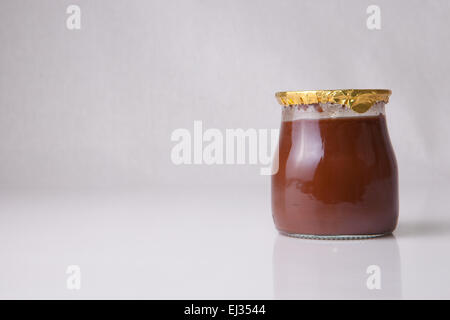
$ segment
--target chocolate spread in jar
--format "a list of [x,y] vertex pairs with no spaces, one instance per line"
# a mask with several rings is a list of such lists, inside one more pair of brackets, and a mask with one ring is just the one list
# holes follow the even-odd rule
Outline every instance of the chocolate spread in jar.
[[385,116],[381,114],[376,116],[309,119],[301,119],[282,122],[279,143],[279,168],[277,173],[272,176],[272,208],[274,221],[277,229],[283,233],[302,235],[376,235],[390,233],[395,229],[398,217],[398,182],[396,161],[387,131]]

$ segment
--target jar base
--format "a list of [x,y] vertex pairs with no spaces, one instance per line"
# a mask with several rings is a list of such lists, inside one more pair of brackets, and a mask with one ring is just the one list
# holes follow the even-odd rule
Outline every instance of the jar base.
[[321,240],[357,240],[368,239],[386,236],[391,234],[391,232],[376,234],[370,234],[364,235],[366,234],[356,235],[324,235],[304,234],[292,233],[281,231],[279,231],[280,234],[285,236],[304,239]]

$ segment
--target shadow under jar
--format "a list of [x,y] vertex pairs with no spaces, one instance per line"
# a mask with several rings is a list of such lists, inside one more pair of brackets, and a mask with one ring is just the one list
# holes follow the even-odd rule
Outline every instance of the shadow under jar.
[[391,94],[391,90],[350,90],[333,90],[280,92],[275,95],[282,106],[282,120],[279,141],[278,159],[273,162],[278,166],[278,170],[272,177],[272,211],[275,224],[280,233],[296,237],[326,239],[356,239],[376,237],[392,233],[398,222],[398,176],[396,160],[388,134],[385,116],[385,106]]

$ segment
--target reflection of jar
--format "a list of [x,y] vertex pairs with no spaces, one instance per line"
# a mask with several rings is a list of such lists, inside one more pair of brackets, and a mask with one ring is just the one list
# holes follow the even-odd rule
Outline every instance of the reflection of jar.
[[402,299],[402,283],[400,251],[395,237],[391,236],[376,240],[336,241],[321,241],[305,240],[301,241],[283,236],[277,236],[274,244],[273,261],[274,299]]
[[320,90],[322,91],[281,92],[276,95],[283,108],[279,145],[278,172],[272,176],[272,208],[275,225],[281,233],[300,237],[329,238],[361,238],[377,236],[391,233],[396,227],[398,215],[398,186],[397,165],[387,130],[384,109],[391,92],[387,90]]

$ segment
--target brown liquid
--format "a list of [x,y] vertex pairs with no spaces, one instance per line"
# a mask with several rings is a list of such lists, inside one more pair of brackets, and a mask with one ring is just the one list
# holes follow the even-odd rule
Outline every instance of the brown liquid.
[[388,134],[384,115],[370,117],[344,118],[312,120],[306,119],[282,122],[279,146],[279,170],[272,178],[272,206],[274,222],[278,230],[289,233],[319,235],[367,235],[389,233],[395,229],[398,216],[398,186],[397,165]]

